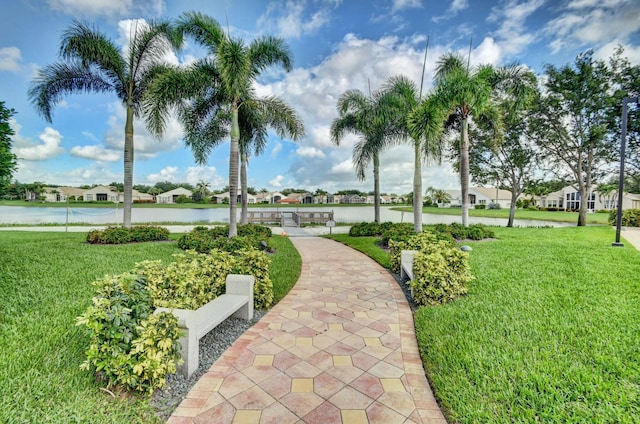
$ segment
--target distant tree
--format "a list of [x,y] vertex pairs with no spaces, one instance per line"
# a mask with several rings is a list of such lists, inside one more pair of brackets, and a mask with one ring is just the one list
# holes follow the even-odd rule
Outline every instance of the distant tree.
[[496,67],[485,64],[473,68],[459,54],[445,54],[438,61],[436,69],[436,90],[435,94],[436,102],[447,111],[448,118],[446,126],[447,132],[459,134],[458,141],[454,143],[460,176],[462,211],[462,226],[468,226],[470,165],[469,153],[471,144],[469,134],[470,124],[475,121],[484,121],[487,126],[492,126],[497,133],[501,123],[501,118],[494,101],[497,92],[506,93],[519,91],[522,83],[522,75],[517,66]]
[[123,192],[124,190],[124,185],[123,183],[115,182],[111,182],[108,186],[112,187],[118,192]]
[[196,202],[206,199],[209,193],[210,184],[204,180],[200,180],[196,185],[196,191],[194,192],[194,196],[197,194],[198,198],[193,197]]
[[426,191],[426,196],[432,203],[437,204],[449,203],[451,200],[451,195],[443,189],[439,189],[429,186]]
[[11,150],[11,137],[15,134],[9,123],[10,118],[15,115],[16,112],[12,109],[6,108],[4,102],[0,100],[0,195],[6,194],[13,174],[17,168],[17,157]]
[[155,77],[167,66],[161,58],[174,47],[181,45],[181,38],[176,36],[168,22],[153,22],[149,24],[136,24],[132,33],[131,43],[121,51],[116,44],[96,29],[75,20],[72,25],[63,32],[60,50],[62,60],[39,70],[29,90],[29,98],[38,111],[48,122],[52,122],[52,109],[64,95],[83,92],[114,93],[119,99],[126,110],[126,119],[124,131],[124,188],[123,227],[130,227],[132,198],[134,151],[134,117],[139,117],[143,98]]
[[[609,61],[609,67],[613,73],[614,83],[614,107],[610,109],[608,128],[610,137],[614,137],[612,142],[619,145],[621,138],[621,116],[622,102],[625,97],[635,97],[640,96],[640,65],[632,65],[624,55],[624,49],[620,45]],[[625,165],[625,192],[640,193],[640,107],[628,105],[627,139]]]
[[164,193],[172,190],[178,187],[178,185],[172,182],[168,181],[163,181],[165,182],[157,182],[154,186],[154,188],[160,190],[160,193]]
[[589,192],[602,177],[612,170],[610,164],[616,160],[617,143],[612,138],[607,136],[608,130],[607,125],[615,100],[612,94],[613,80],[611,70],[604,61],[594,59],[592,50],[578,55],[573,64],[558,67],[554,65],[545,65],[544,95],[540,97],[534,117],[532,121],[534,138],[556,176],[571,182],[577,190],[581,198],[577,226],[585,226],[587,221],[588,199]]
[[146,193],[150,194],[149,191],[152,187],[148,185],[147,185],[137,184],[139,185],[134,185],[133,188],[141,193]]
[[534,73],[521,67],[517,68],[514,72],[521,83],[518,91],[502,92],[497,93],[496,105],[501,118],[502,128],[502,134],[496,134],[495,126],[492,122],[487,128],[482,121],[477,122],[479,129],[471,132],[475,135],[476,142],[470,149],[470,171],[475,182],[482,184],[492,183],[511,192],[510,210],[507,227],[513,227],[517,199],[522,194],[530,179],[534,178],[534,170],[537,166],[537,151],[528,132],[530,128],[528,124],[532,106],[538,93],[536,83],[536,78]]

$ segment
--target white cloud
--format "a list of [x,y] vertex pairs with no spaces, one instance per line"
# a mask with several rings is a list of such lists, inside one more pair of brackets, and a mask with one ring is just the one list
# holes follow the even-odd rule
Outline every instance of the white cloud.
[[35,141],[20,135],[21,126],[12,118],[9,123],[14,130],[15,134],[12,138],[14,145],[13,151],[20,160],[37,161],[41,161],[53,158],[63,153],[64,149],[61,144],[63,137],[58,131],[50,127],[46,127],[43,132],[39,135],[40,142]]
[[273,187],[280,187],[282,186],[282,182],[284,179],[285,178],[281,175],[278,175],[273,179],[269,181],[269,185]]
[[436,16],[432,17],[432,21],[436,22],[440,22],[444,20],[450,19],[456,16],[460,12],[468,8],[469,4],[468,0],[453,0],[451,4],[444,14],[440,16]]
[[0,48],[0,71],[20,72],[21,67],[21,63],[22,57],[20,49],[12,46],[13,47],[8,47]]
[[281,151],[282,151],[283,145],[281,142],[276,142],[276,143],[270,154],[270,156],[272,159],[276,158]]
[[162,13],[164,9],[164,0],[47,0],[47,2],[52,9],[74,16],[91,17],[119,17],[138,14],[154,15],[158,15]]
[[301,147],[296,150],[297,155],[302,157],[309,158],[324,158],[325,156],[324,152],[321,150],[314,147]]
[[146,179],[150,182],[153,183],[168,181],[173,182],[180,182],[179,175],[179,168],[175,166],[168,166],[164,168],[158,173],[148,175]]
[[490,22],[499,22],[499,27],[495,34],[496,41],[504,55],[515,55],[519,53],[529,45],[536,39],[536,34],[528,31],[526,24],[525,26],[526,19],[543,6],[546,0],[508,0],[493,8],[487,20]]
[[84,146],[74,146],[70,151],[71,156],[73,156],[91,160],[99,161],[114,162],[119,161],[122,157],[121,152],[110,149],[106,149],[102,146],[98,145],[86,145]]
[[[421,0],[392,0],[392,11],[399,11],[407,9],[416,8],[421,8],[423,7],[422,2]],[[458,1],[460,0],[454,0],[454,2]]]
[[170,181],[175,183],[186,182],[195,186],[201,181],[208,182],[212,188],[225,186],[227,183],[225,179],[219,175],[215,167],[203,166],[192,166],[183,171],[178,166],[166,166],[157,173],[150,174],[141,178],[143,183],[152,185],[158,182]]
[[[267,6],[267,10],[258,20],[258,25],[269,31],[275,30],[281,37],[288,38],[299,38],[302,36],[314,33],[331,22],[331,7],[337,7],[341,2],[329,2],[320,4],[320,9],[310,13],[308,6],[310,2],[303,0],[288,0],[286,1],[273,1]],[[310,4],[315,7],[316,2]]]
[[198,182],[203,181],[209,182],[212,188],[219,187],[226,185],[226,181],[223,177],[219,175],[215,167],[199,166],[193,166],[195,167],[190,167],[186,170],[185,177],[182,181],[185,181],[194,186],[198,184]]
[[550,21],[544,28],[544,32],[554,39],[549,44],[554,54],[568,47],[579,47],[584,45],[595,46],[608,43],[613,39],[626,42],[630,36],[640,30],[640,3],[632,0],[604,0],[595,2],[591,0],[577,0],[570,3],[557,18]]

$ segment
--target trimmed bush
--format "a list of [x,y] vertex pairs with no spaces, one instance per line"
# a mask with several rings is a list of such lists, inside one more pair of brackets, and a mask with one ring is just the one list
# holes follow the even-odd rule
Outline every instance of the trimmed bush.
[[247,224],[238,226],[238,236],[228,240],[228,233],[229,229],[228,225],[209,228],[201,226],[196,227],[190,232],[183,234],[178,240],[178,246],[184,250],[195,250],[200,253],[207,253],[214,249],[218,249],[233,252],[238,250],[250,248],[261,249],[261,241],[267,242],[273,233],[270,228],[265,226],[253,224]]
[[494,203],[492,202],[487,205],[486,209],[493,210],[497,210],[501,209],[501,205],[498,203]]
[[[640,227],[640,209],[627,209],[622,211],[621,224],[622,226],[631,227]],[[617,209],[609,211],[609,216],[608,221],[610,225],[617,225]]]
[[363,222],[352,225],[348,234],[353,237],[374,236],[380,236],[386,231],[392,228],[395,224],[391,222],[378,223],[374,222]]
[[176,372],[177,366],[182,362],[179,352],[180,347],[178,341],[180,332],[177,320],[172,314],[164,313],[154,317],[150,294],[143,280],[136,274],[126,273],[118,276],[107,276],[93,283],[96,288],[96,295],[92,300],[92,305],[76,320],[76,324],[88,328],[91,339],[90,346],[86,352],[87,358],[80,368],[91,370],[107,383],[108,387],[118,386],[139,391],[152,393],[156,389],[166,386],[166,375]]
[[121,244],[133,242],[164,241],[169,239],[169,232],[167,228],[149,225],[142,225],[129,228],[123,227],[109,227],[103,230],[92,230],[88,232],[86,241],[91,244]]
[[439,241],[425,245],[414,257],[413,265],[414,279],[409,282],[413,292],[413,300],[419,305],[432,305],[444,303],[451,301],[467,292],[467,286],[473,279],[468,261],[468,254],[443,241]]
[[407,239],[412,236],[416,234],[414,230],[413,224],[409,223],[397,223],[392,225],[382,233],[382,244],[388,247],[390,240],[398,241]]
[[428,231],[423,231],[422,233],[414,234],[407,238],[399,241],[393,240],[393,239],[389,241],[389,250],[390,268],[393,273],[400,273],[401,251],[404,250],[424,250],[429,246],[436,243],[441,242],[449,246],[454,247],[454,241],[450,236],[441,233],[439,234]]
[[179,339],[180,333],[177,320],[172,314],[164,313],[154,315],[153,311],[158,307],[178,308],[195,310],[224,293],[226,276],[232,273],[253,275],[255,279],[254,292],[254,305],[258,308],[266,308],[273,303],[273,286],[269,274],[270,260],[264,252],[250,248],[231,253],[215,249],[206,254],[189,251],[174,256],[176,260],[164,266],[161,261],[145,261],[136,264],[133,271],[116,276],[107,276],[93,283],[97,292],[90,307],[77,319],[77,324],[88,328],[91,338],[86,360],[82,365],[83,369],[91,370],[106,381],[108,386],[121,386],[125,388],[149,393],[166,385],[166,375],[176,372],[177,366],[181,364]]
[[486,209],[486,205],[482,204],[475,204],[474,207],[474,209],[481,210]]

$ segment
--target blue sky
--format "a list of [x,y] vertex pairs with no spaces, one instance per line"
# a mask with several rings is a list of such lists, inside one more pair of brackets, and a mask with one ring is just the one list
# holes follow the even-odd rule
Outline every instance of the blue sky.
[[[544,64],[564,65],[573,61],[577,53],[593,48],[597,58],[608,58],[619,43],[632,63],[640,64],[640,2],[636,0],[368,0],[190,0],[16,0],[3,4],[3,24],[0,28],[0,100],[16,110],[13,145],[20,167],[15,176],[21,182],[41,181],[63,185],[99,184],[122,180],[122,150],[124,134],[124,109],[113,95],[69,95],[55,108],[52,124],[43,120],[28,101],[27,90],[38,68],[57,60],[61,32],[76,18],[96,25],[114,41],[123,46],[134,19],[174,18],[184,11],[196,10],[210,15],[229,28],[232,35],[248,41],[262,33],[284,37],[294,54],[294,69],[288,74],[273,69],[257,83],[258,93],[280,95],[299,112],[305,124],[307,136],[296,144],[273,135],[264,154],[251,160],[249,168],[249,186],[274,190],[292,187],[336,191],[342,189],[372,190],[372,177],[361,183],[356,179],[351,162],[351,149],[357,138],[348,136],[338,148],[330,143],[329,132],[331,121],[337,116],[335,102],[348,89],[375,90],[390,76],[404,74],[419,83],[426,38],[430,40],[424,85],[427,90],[431,87],[434,65],[439,56],[452,50],[467,53],[472,41],[471,62],[501,64],[517,61],[542,74]],[[141,120],[135,125],[135,149],[134,184],[154,184],[159,181],[189,182],[208,181],[214,189],[227,185],[228,142],[220,145],[212,154],[206,167],[195,166],[191,153],[183,146],[181,125],[171,121],[161,142],[149,136]],[[400,194],[412,191],[413,163],[411,148],[402,146],[381,154],[381,190]],[[457,188],[459,179],[448,163],[424,167],[423,178],[424,187]],[[167,60],[182,64],[202,55],[201,49],[189,42],[182,51]]]

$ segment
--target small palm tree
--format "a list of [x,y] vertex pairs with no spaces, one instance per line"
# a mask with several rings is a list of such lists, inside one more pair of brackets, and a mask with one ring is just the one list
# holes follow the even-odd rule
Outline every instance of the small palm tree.
[[417,234],[422,231],[422,162],[428,160],[440,160],[442,150],[441,139],[443,115],[442,110],[438,104],[434,102],[430,96],[423,98],[415,83],[405,76],[397,76],[389,79],[384,88],[385,93],[384,110],[393,124],[394,139],[401,142],[410,142],[414,149],[414,171],[412,200],[414,219],[414,230]]
[[295,142],[304,135],[304,125],[295,110],[282,100],[276,97],[267,97],[257,99],[253,98],[246,100],[240,109],[239,115],[240,137],[240,154],[241,162],[240,175],[241,197],[241,223],[246,225],[248,213],[248,191],[247,174],[248,160],[252,148],[256,156],[263,153],[268,141],[268,129],[273,128],[280,138],[289,137]]
[[229,182],[229,193],[230,217],[229,238],[237,236],[237,202],[239,157],[241,137],[240,113],[244,106],[257,99],[253,87],[254,80],[269,66],[279,64],[288,72],[291,68],[291,55],[283,40],[275,37],[263,36],[246,45],[241,39],[230,38],[213,18],[197,12],[189,12],[181,16],[177,24],[180,33],[189,35],[208,50],[210,56],[199,61],[187,70],[175,69],[166,72],[155,87],[146,104],[146,112],[153,123],[153,131],[158,137],[162,134],[171,106],[176,106],[186,132],[186,144],[191,148],[197,163],[205,163],[210,152],[226,137],[230,137]]
[[379,152],[385,148],[387,138],[388,121],[385,121],[380,109],[381,93],[374,93],[368,97],[358,90],[349,90],[341,95],[337,103],[339,117],[333,120],[331,127],[331,137],[334,144],[338,145],[346,133],[360,134],[360,141],[354,146],[353,155],[353,161],[357,177],[361,180],[365,180],[365,172],[368,165],[373,162],[374,188],[374,222],[380,222]]
[[52,122],[52,109],[64,95],[82,92],[110,92],[115,94],[126,109],[126,118],[124,132],[124,190],[123,227],[131,227],[131,213],[133,178],[134,148],[134,134],[133,125],[134,117],[140,117],[142,101],[154,78],[169,66],[161,58],[169,51],[180,46],[182,38],[174,32],[168,22],[136,23],[130,43],[122,52],[114,43],[98,30],[75,20],[72,25],[63,33],[60,50],[62,61],[40,69],[29,90],[30,100],[37,110],[48,122]]
[[459,132],[459,163],[462,199],[462,226],[468,226],[469,200],[469,182],[470,172],[469,151],[470,147],[469,126],[472,119],[483,120],[496,134],[500,135],[501,117],[499,111],[492,100],[495,90],[500,87],[507,92],[517,92],[522,85],[517,76],[519,72],[517,65],[499,68],[488,65],[481,65],[477,67],[469,67],[461,56],[453,53],[449,53],[442,56],[437,62],[435,79],[436,89],[434,97],[439,107],[447,111],[448,118],[446,124],[446,130]]

